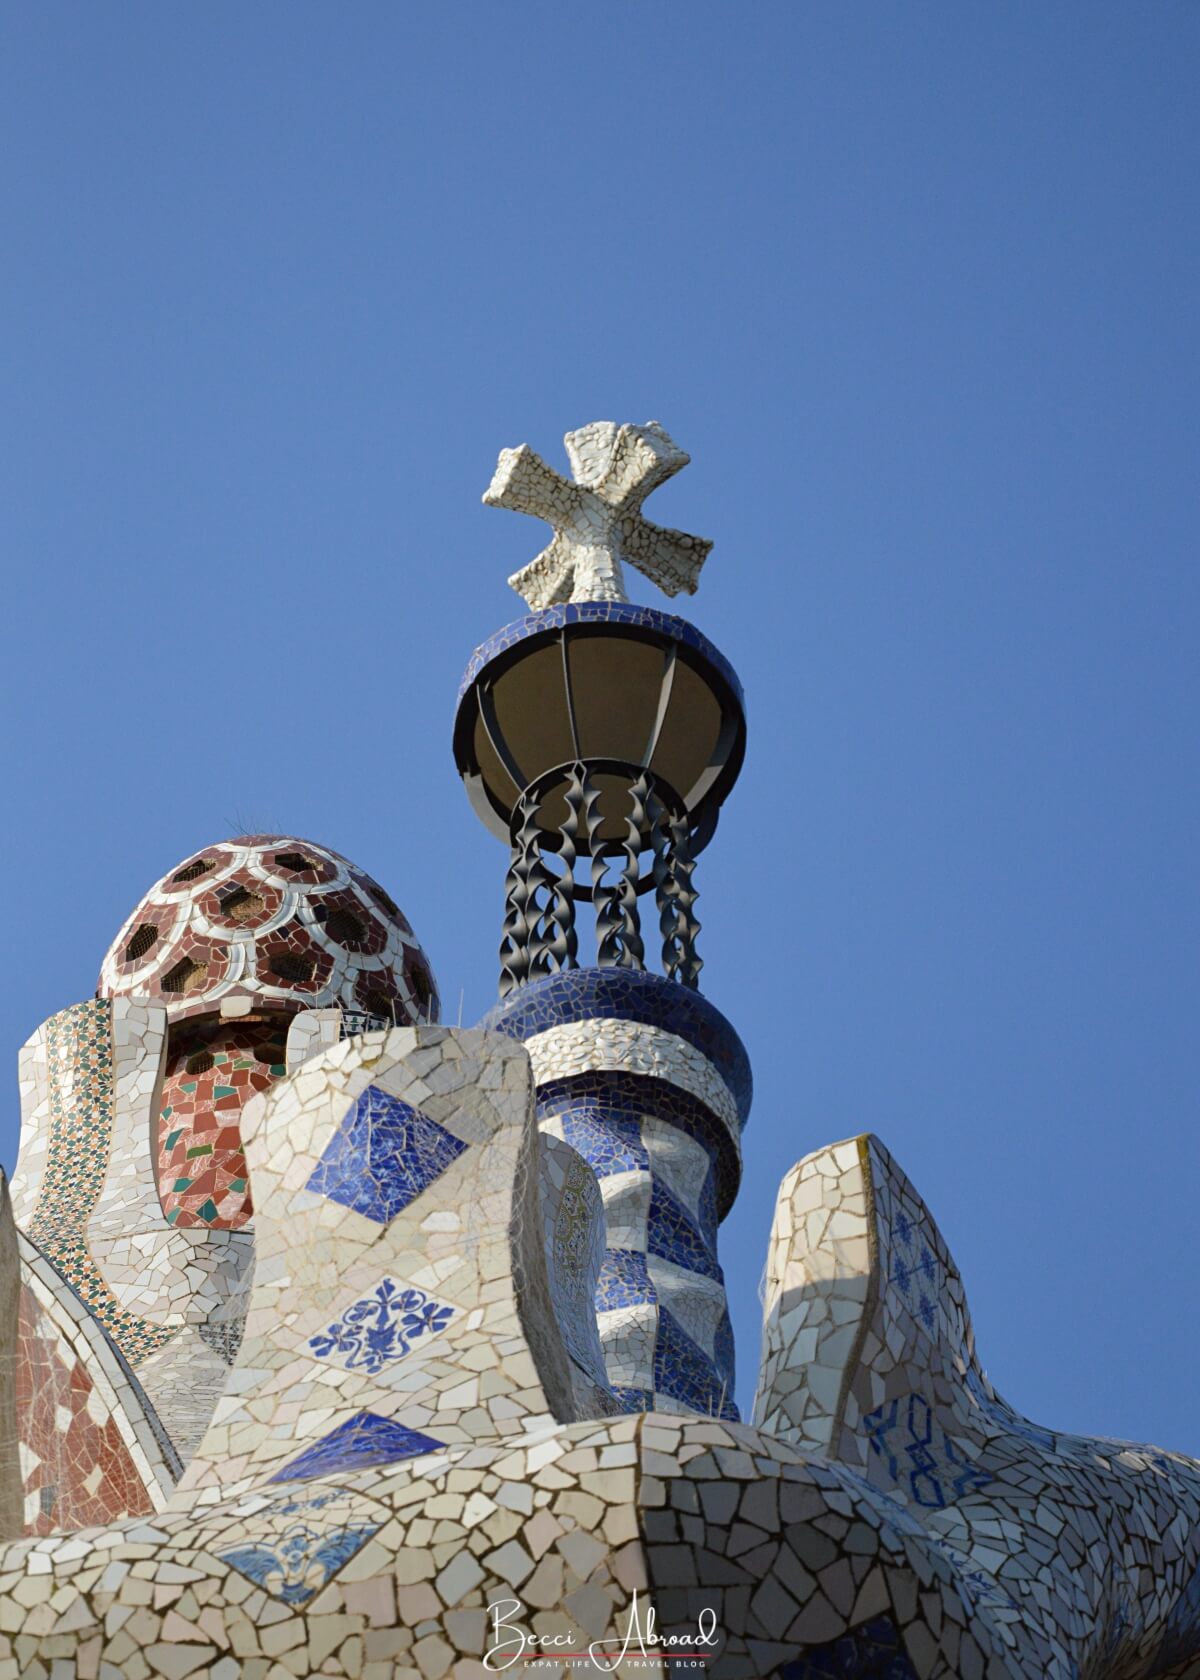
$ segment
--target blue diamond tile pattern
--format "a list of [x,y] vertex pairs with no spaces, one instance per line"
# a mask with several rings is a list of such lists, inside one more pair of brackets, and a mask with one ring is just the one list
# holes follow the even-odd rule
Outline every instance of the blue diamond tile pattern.
[[604,1107],[597,1103],[587,1103],[566,1111],[563,1116],[563,1139],[585,1157],[599,1178],[623,1172],[649,1169],[649,1156],[642,1142],[639,1117],[627,1115],[615,1107]]
[[638,1250],[613,1248],[606,1251],[597,1282],[595,1300],[597,1312],[604,1312],[655,1301],[658,1297],[649,1276],[645,1252]]
[[439,1450],[445,1443],[364,1409],[303,1452],[269,1480],[273,1482],[310,1479],[328,1474],[344,1473],[391,1463]]
[[445,1330],[454,1315],[454,1308],[439,1302],[422,1290],[385,1276],[372,1292],[355,1301],[324,1331],[311,1338],[308,1345],[314,1356],[350,1370],[361,1370],[375,1376],[387,1366],[405,1358],[418,1338],[435,1336]]
[[435,1181],[468,1146],[418,1110],[374,1086],[369,1086],[350,1108],[308,1181],[308,1188],[385,1225]]
[[700,1413],[736,1422],[739,1417],[727,1384],[718,1378],[711,1360],[683,1329],[676,1319],[660,1302],[654,1361],[654,1390]]
[[990,1473],[978,1469],[957,1444],[941,1429],[927,1400],[915,1393],[889,1402],[863,1417],[862,1426],[873,1450],[883,1462],[893,1483],[905,1485],[917,1505],[938,1510],[959,1500],[994,1479]]
[[[658,1302],[654,1271],[663,1282],[664,1263],[720,1289],[724,1279],[717,1257],[717,1222],[732,1201],[740,1169],[726,1132],[701,1101],[660,1079],[595,1069],[541,1083],[537,1096],[539,1122],[555,1119],[565,1140],[585,1158],[602,1181],[620,1174],[645,1180],[644,1192],[644,1226],[638,1231],[636,1218],[621,1231],[622,1246],[607,1249],[596,1290],[596,1311],[602,1315]],[[657,1387],[668,1348],[679,1348],[686,1364],[663,1392],[665,1397],[735,1421],[738,1415],[731,1401],[734,1367],[732,1333],[725,1313],[713,1341],[711,1288],[697,1292],[707,1301],[699,1310],[685,1287],[663,1335],[659,1359],[649,1336],[641,1346],[638,1369],[630,1367],[628,1347],[619,1355],[624,1379],[618,1402],[627,1410],[645,1409],[639,1397]],[[709,1161],[705,1168],[692,1144],[699,1144]],[[619,1338],[624,1332],[602,1328],[601,1335]],[[522,989],[527,992],[541,985],[540,979]]]
[[879,1616],[851,1630],[835,1641],[810,1649],[801,1657],[786,1663],[777,1671],[781,1680],[918,1680],[917,1672],[906,1654],[898,1631],[889,1617]]
[[256,1528],[273,1529],[235,1546],[217,1551],[217,1556],[283,1603],[294,1607],[306,1604],[377,1532],[382,1522],[360,1521],[330,1528],[322,1519],[323,1509],[342,1501],[341,1490],[315,1496],[301,1494],[279,1501],[256,1520]]
[[[713,1227],[734,1203],[741,1168],[724,1127],[701,1101],[665,1081],[649,1076],[594,1070],[587,1073],[547,1081],[537,1088],[538,1118],[561,1117],[565,1139],[587,1159],[600,1178],[621,1171],[651,1169],[641,1132],[643,1121],[658,1118],[700,1142],[714,1164],[702,1196],[708,1211],[704,1216]],[[578,1131],[571,1135],[575,1115],[582,1117]]]
[[715,1255],[715,1234],[700,1230],[695,1221],[677,1199],[657,1180],[652,1183],[647,1228],[648,1252],[680,1267],[722,1283],[723,1275]]

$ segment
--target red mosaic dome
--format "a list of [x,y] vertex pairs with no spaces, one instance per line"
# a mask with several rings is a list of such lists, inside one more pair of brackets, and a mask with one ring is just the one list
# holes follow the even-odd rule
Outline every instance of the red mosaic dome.
[[256,1010],[296,1011],[337,1005],[404,1023],[438,1019],[439,1000],[430,965],[396,903],[370,876],[330,849],[289,836],[250,835],[208,846],[169,871],[139,902],[103,960],[98,996],[148,996],[165,1003],[171,1022],[219,1013],[225,1000],[246,998]]

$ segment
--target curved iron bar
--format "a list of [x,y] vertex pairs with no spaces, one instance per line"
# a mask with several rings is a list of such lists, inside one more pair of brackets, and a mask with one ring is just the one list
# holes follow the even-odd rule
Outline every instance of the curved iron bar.
[[547,971],[578,967],[578,938],[575,923],[575,904],[573,888],[580,815],[584,796],[582,766],[576,765],[572,769],[563,793],[568,815],[560,828],[558,854],[563,873],[556,875],[542,859],[542,869],[549,884],[549,899],[537,937],[539,954],[545,959]]
[[697,989],[703,962],[696,953],[696,939],[701,926],[693,908],[698,897],[693,881],[695,864],[690,826],[686,818],[676,818],[670,825],[670,893],[675,909],[675,919],[670,952],[664,947],[664,971],[668,977],[692,989]]
[[648,824],[646,804],[649,792],[648,774],[644,770],[632,783],[629,790],[630,808],[626,817],[626,829],[622,844],[622,868],[616,891],[616,901],[620,912],[622,952],[620,966],[641,970],[645,968],[645,952],[637,901],[637,889],[639,878],[639,861]]
[[600,790],[588,770],[584,777],[585,801],[585,836],[591,860],[590,870],[592,898],[596,912],[597,963],[601,968],[622,966],[622,917],[619,901],[619,887],[606,878],[612,850],[601,843],[600,835],[603,819],[599,806]]
[[[558,768],[554,783],[543,777],[524,791],[514,813],[511,862],[506,880],[505,920],[500,948],[500,996],[533,978],[579,965],[575,901],[589,897],[594,903],[598,966],[645,970],[645,951],[637,897],[653,887],[658,912],[663,971],[669,979],[695,989],[702,965],[696,952],[695,853],[708,837],[693,828],[672,790],[645,768],[578,762]],[[610,777],[616,767],[626,771],[628,804],[619,836],[601,838],[608,816],[601,811],[600,773]],[[552,830],[539,817],[548,791],[561,795],[566,817]],[[590,858],[590,887],[575,879],[580,856]],[[546,854],[558,853],[558,869],[550,869]],[[648,850],[650,865],[643,873],[641,859]]]

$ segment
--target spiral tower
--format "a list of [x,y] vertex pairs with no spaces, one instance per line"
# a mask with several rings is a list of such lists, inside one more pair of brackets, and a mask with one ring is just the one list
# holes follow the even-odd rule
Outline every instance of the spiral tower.
[[709,543],[649,524],[639,512],[643,496],[688,459],[656,424],[636,428],[599,423],[567,436],[576,482],[565,481],[527,448],[504,451],[485,502],[543,516],[555,527],[552,544],[512,581],[536,610],[497,632],[473,653],[459,690],[454,742],[457,765],[477,813],[509,846],[497,1003],[481,1024],[524,1042],[534,1065],[540,1128],[572,1145],[593,1166],[604,1198],[607,1248],[595,1297],[609,1384],[623,1409],[695,1412],[735,1419],[733,1340],[717,1248],[717,1228],[736,1196],[751,1087],[749,1059],[732,1025],[701,993],[694,869],[741,767],[746,737],[741,686],[730,664],[705,636],[681,618],[624,600],[621,561],[633,563],[671,593],[693,589]]

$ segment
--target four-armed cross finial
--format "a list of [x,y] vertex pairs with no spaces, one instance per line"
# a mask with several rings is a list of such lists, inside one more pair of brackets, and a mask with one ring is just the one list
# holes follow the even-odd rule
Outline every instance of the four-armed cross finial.
[[641,505],[648,494],[688,464],[690,459],[656,421],[640,426],[599,421],[567,434],[564,440],[575,482],[562,478],[527,445],[502,450],[494,477],[483,497],[483,503],[537,516],[553,526],[553,540],[535,559],[508,580],[535,611],[565,601],[626,600],[621,562],[628,560],[669,595],[696,590],[699,572],[712,545],[711,541],[655,525],[641,516]]

